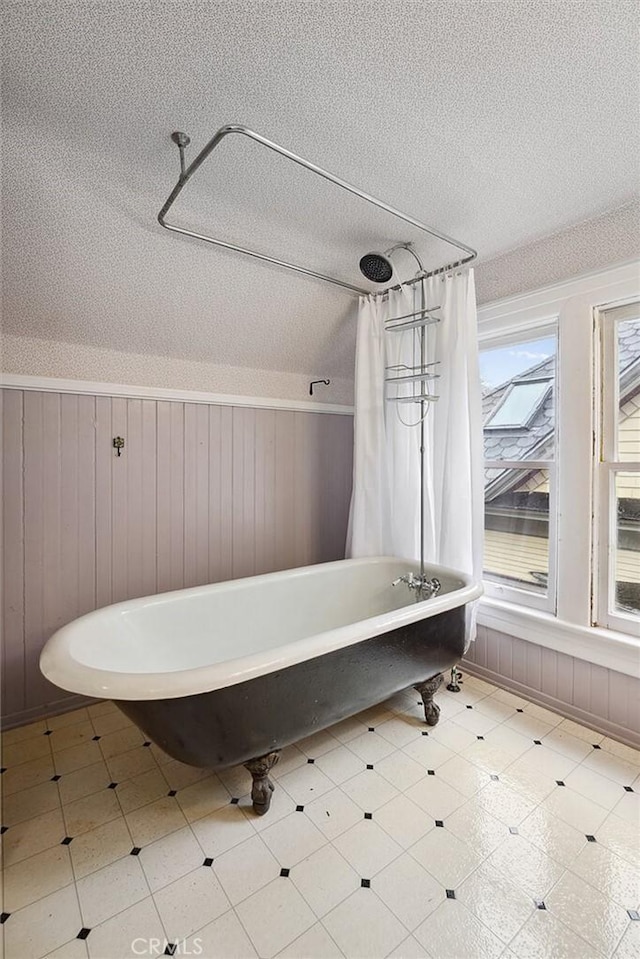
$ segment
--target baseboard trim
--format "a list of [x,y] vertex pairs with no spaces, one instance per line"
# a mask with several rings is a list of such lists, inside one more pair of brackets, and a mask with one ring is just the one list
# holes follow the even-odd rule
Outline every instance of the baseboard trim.
[[94,698],[82,696],[72,696],[61,700],[33,707],[3,716],[0,720],[0,728],[4,731],[44,719],[63,714],[97,702]]
[[508,691],[520,695],[536,704],[549,709],[567,718],[571,719],[636,749],[640,748],[640,734],[627,728],[611,722],[593,714],[513,680],[507,678],[484,667],[463,659],[460,665],[462,670],[487,681]]

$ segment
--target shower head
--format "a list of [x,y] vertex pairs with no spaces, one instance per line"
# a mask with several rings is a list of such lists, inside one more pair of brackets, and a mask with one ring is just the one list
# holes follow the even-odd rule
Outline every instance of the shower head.
[[404,250],[413,256],[419,267],[418,277],[425,274],[423,263],[410,242],[399,242],[383,253],[373,252],[366,254],[360,259],[359,266],[362,273],[368,280],[378,283],[387,283],[393,277],[393,267],[390,259],[397,250]]
[[372,252],[364,255],[359,262],[360,271],[368,280],[378,283],[385,283],[389,281],[393,274],[393,267],[386,255],[376,252]]

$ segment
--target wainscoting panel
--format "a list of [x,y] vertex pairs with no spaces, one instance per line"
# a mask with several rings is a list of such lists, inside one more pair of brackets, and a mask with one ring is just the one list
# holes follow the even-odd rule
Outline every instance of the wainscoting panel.
[[24,554],[23,505],[24,501],[22,424],[23,420],[23,393],[16,391],[5,391],[2,398],[4,454],[2,460],[3,483],[2,488],[4,509],[3,514],[3,590],[2,703],[8,714],[15,713],[24,708],[25,679],[24,673],[24,604],[22,600],[24,591]]
[[600,731],[636,746],[640,746],[640,679],[554,651],[483,626],[478,626],[478,640],[470,645],[463,664],[469,671],[485,678]]
[[[351,487],[352,457],[352,416],[336,414],[7,389],[3,390],[3,581],[4,585],[2,683],[3,724],[7,725],[66,707],[73,699],[44,680],[37,661],[44,642],[58,627],[95,608],[138,596],[343,558]],[[115,436],[125,437],[125,447],[118,458],[112,444]]]

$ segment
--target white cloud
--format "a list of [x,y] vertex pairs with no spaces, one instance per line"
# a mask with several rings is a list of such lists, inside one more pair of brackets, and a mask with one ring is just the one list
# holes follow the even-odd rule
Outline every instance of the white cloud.
[[550,354],[548,353],[532,352],[524,350],[510,350],[509,355],[530,360],[543,360],[549,358]]

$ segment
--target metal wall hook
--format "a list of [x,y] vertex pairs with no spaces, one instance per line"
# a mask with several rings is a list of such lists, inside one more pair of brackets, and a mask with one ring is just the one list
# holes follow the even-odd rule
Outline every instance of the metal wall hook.
[[310,396],[313,396],[313,389],[314,385],[321,384],[326,385],[326,386],[330,385],[330,379],[320,379],[310,382],[309,393]]

